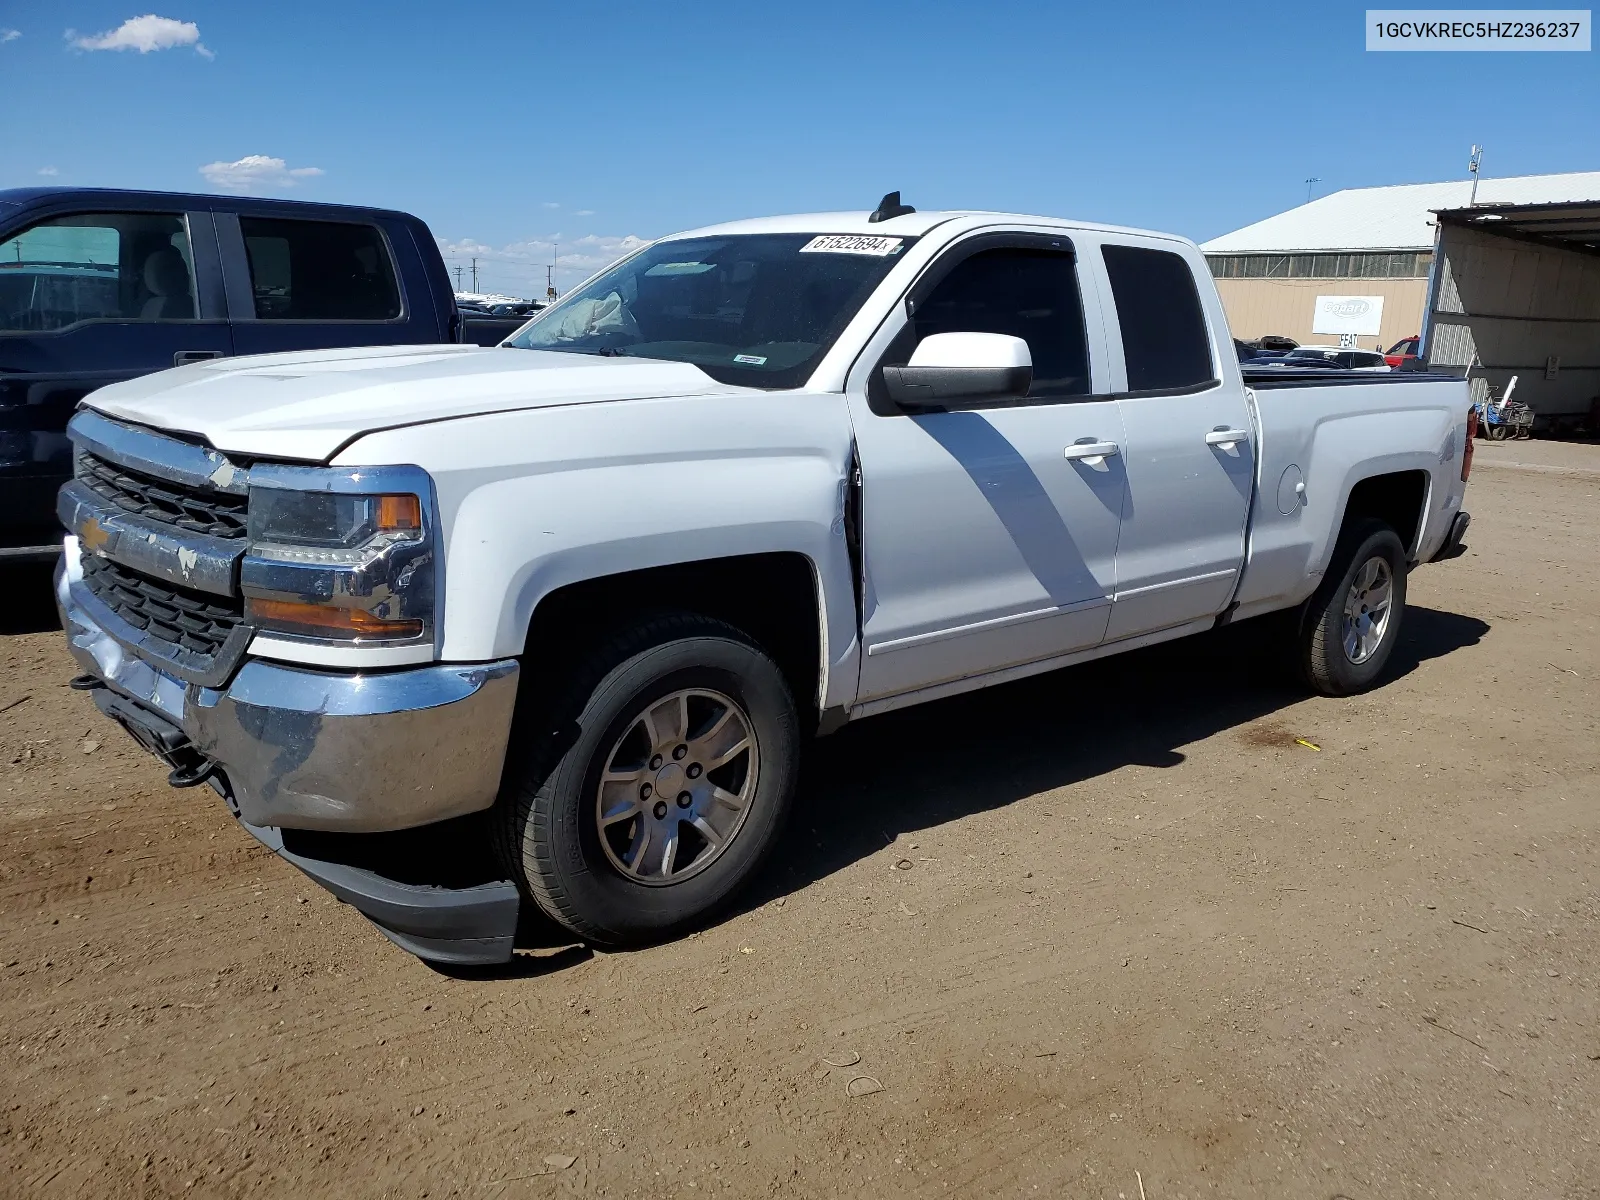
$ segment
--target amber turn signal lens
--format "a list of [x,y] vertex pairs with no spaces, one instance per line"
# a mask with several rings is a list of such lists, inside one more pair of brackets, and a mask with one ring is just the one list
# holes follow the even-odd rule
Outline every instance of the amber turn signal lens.
[[386,494],[377,497],[377,507],[376,522],[379,529],[386,532],[419,530],[421,526],[420,503],[418,496],[407,494]]
[[[274,630],[312,636],[349,640],[410,638],[420,635],[423,629],[422,620],[387,620],[362,610],[299,602],[248,597],[246,601],[246,617],[267,632]],[[415,499],[410,497],[394,497],[394,499]]]

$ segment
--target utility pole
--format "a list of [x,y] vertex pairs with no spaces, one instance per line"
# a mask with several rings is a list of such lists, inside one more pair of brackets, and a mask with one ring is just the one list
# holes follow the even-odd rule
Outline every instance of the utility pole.
[[1472,178],[1472,186],[1469,201],[1469,207],[1475,205],[1475,200],[1479,179],[1479,174],[1483,152],[1482,145],[1473,144],[1468,168]]
[[1316,183],[1321,181],[1321,177],[1310,177],[1304,181],[1307,186],[1307,204],[1312,200],[1312,186]]
[[477,294],[479,290],[478,285],[478,278],[477,257],[472,257],[471,263],[472,293]]
[[454,266],[456,287],[455,289],[458,293],[462,291],[462,276],[463,268],[459,263]]

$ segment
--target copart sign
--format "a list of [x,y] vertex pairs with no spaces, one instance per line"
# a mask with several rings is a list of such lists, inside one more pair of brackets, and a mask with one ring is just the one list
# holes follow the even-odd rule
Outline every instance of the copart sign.
[[1343,334],[1376,335],[1380,330],[1384,298],[1380,296],[1333,296],[1316,296],[1312,330],[1315,334]]

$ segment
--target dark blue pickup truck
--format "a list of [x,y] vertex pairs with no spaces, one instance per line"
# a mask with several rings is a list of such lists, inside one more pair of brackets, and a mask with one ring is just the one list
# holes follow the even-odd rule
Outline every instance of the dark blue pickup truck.
[[493,345],[526,320],[458,312],[444,263],[430,231],[420,219],[397,211],[261,199],[100,189],[0,189],[0,562],[55,555],[63,536],[55,518],[56,492],[72,471],[65,425],[85,393],[114,382],[207,358],[349,346],[467,341]]

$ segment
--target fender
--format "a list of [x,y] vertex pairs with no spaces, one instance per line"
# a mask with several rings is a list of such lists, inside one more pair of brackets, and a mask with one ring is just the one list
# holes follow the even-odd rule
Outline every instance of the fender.
[[400,461],[421,465],[436,481],[445,554],[442,658],[449,662],[486,661],[522,654],[530,619],[540,600],[566,585],[623,572],[749,554],[792,551],[808,559],[816,576],[820,662],[819,707],[846,705],[855,699],[857,620],[844,510],[852,451],[851,427],[841,394],[743,393],[579,404],[479,416],[373,433],[340,453],[340,465]]

